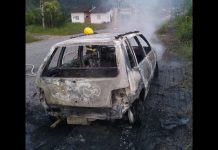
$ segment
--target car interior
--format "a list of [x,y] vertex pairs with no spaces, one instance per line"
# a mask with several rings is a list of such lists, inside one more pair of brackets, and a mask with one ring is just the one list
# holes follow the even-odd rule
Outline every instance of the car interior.
[[88,50],[86,50],[86,46],[77,46],[77,48],[75,51],[75,47],[72,49],[64,47],[62,47],[61,51],[57,60],[57,65],[54,67],[49,67],[49,63],[51,63],[52,57],[48,64],[43,72],[43,76],[52,77],[112,77],[117,76],[118,72],[116,59],[115,48],[114,46],[108,45],[97,45],[95,51],[88,52]]

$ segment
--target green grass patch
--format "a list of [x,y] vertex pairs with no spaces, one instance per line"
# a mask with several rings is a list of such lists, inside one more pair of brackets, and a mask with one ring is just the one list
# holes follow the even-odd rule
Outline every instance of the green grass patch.
[[192,16],[189,16],[185,15],[183,16],[179,16],[175,19],[174,24],[176,30],[175,35],[181,40],[185,42],[188,41],[192,40]]
[[187,0],[187,6],[186,4],[183,13],[180,14],[182,15],[175,16],[175,18],[162,25],[157,31],[158,34],[167,34],[168,36],[166,42],[169,48],[168,49],[176,54],[180,57],[185,59],[189,63],[193,62],[192,61],[192,40],[193,36],[192,29],[192,24],[193,20],[192,15],[192,8],[191,1],[189,0]]
[[31,33],[27,32],[26,33],[25,37],[26,43],[29,43],[41,40],[42,39],[35,38]]
[[77,23],[66,23],[66,24],[60,27],[48,28],[43,29],[42,26],[34,25],[30,25],[26,26],[26,31],[30,33],[34,33],[48,35],[69,35],[74,34],[83,33],[83,29],[88,26],[92,28],[94,29],[92,30],[97,30],[106,28],[106,25],[104,24],[93,24],[89,25],[91,24]]
[[183,43],[176,48],[172,49],[169,50],[172,51],[173,53],[177,53],[176,54],[184,59],[189,63],[193,62],[192,61],[192,42],[188,43]]

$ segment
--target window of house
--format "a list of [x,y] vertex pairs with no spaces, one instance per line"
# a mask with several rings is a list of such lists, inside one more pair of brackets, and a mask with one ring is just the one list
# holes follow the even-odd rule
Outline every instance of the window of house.
[[97,19],[100,20],[101,19],[101,15],[97,15]]
[[79,16],[73,16],[74,21],[75,20],[79,20]]

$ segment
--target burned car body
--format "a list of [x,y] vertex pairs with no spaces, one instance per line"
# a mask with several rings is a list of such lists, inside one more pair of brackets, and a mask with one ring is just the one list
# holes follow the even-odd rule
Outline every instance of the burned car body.
[[[36,79],[36,83],[40,93],[40,100],[44,107],[48,115],[58,118],[66,118],[68,124],[87,124],[92,121],[99,119],[102,120],[121,119],[127,111],[131,123],[133,123],[135,119],[135,112],[131,110],[135,102],[144,100],[149,90],[149,85],[156,71],[157,74],[157,58],[156,54],[144,36],[137,31],[123,34],[105,33],[84,36],[80,36],[58,43],[53,46],[48,54],[39,68]],[[95,45],[94,50],[90,52],[86,47]]]

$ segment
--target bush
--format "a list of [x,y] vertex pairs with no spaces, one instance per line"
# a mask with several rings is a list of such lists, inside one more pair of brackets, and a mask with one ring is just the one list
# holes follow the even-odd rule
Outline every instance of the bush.
[[193,36],[192,31],[192,0],[185,0],[184,6],[182,12],[180,12],[184,15],[178,16],[176,17],[174,21],[174,25],[176,30],[176,35],[180,40],[184,42],[188,42],[191,41]]
[[66,24],[68,18],[67,15],[61,12],[59,12],[56,17],[55,26],[58,27],[62,26],[62,25]]
[[176,18],[175,22],[176,34],[177,37],[184,42],[186,42],[192,40],[193,35],[192,32],[192,16],[182,15],[184,16],[180,16]]
[[33,24],[37,25],[41,24],[41,18],[39,10],[35,9],[31,10],[26,11],[26,25],[30,25]]
[[[170,46],[169,50],[177,54],[183,58],[184,58],[190,62],[191,62],[192,58],[192,39],[193,35],[192,28],[192,5],[191,0],[186,0],[183,10],[182,9],[180,13],[177,14],[181,14],[176,16],[175,17],[175,18],[167,23],[162,25],[157,32],[157,33],[161,34],[162,33],[167,33],[171,35],[173,39],[171,42],[171,45],[176,45],[171,48]],[[172,31],[173,29],[173,32],[169,32]]]
[[[46,1],[44,8],[45,26],[48,27],[57,27],[62,25],[66,23],[66,21],[69,17],[65,13],[60,10],[59,4],[57,0],[54,0],[50,1]],[[26,11],[26,25],[42,25],[42,20],[41,11],[39,7],[35,8],[34,8],[27,10]]]

